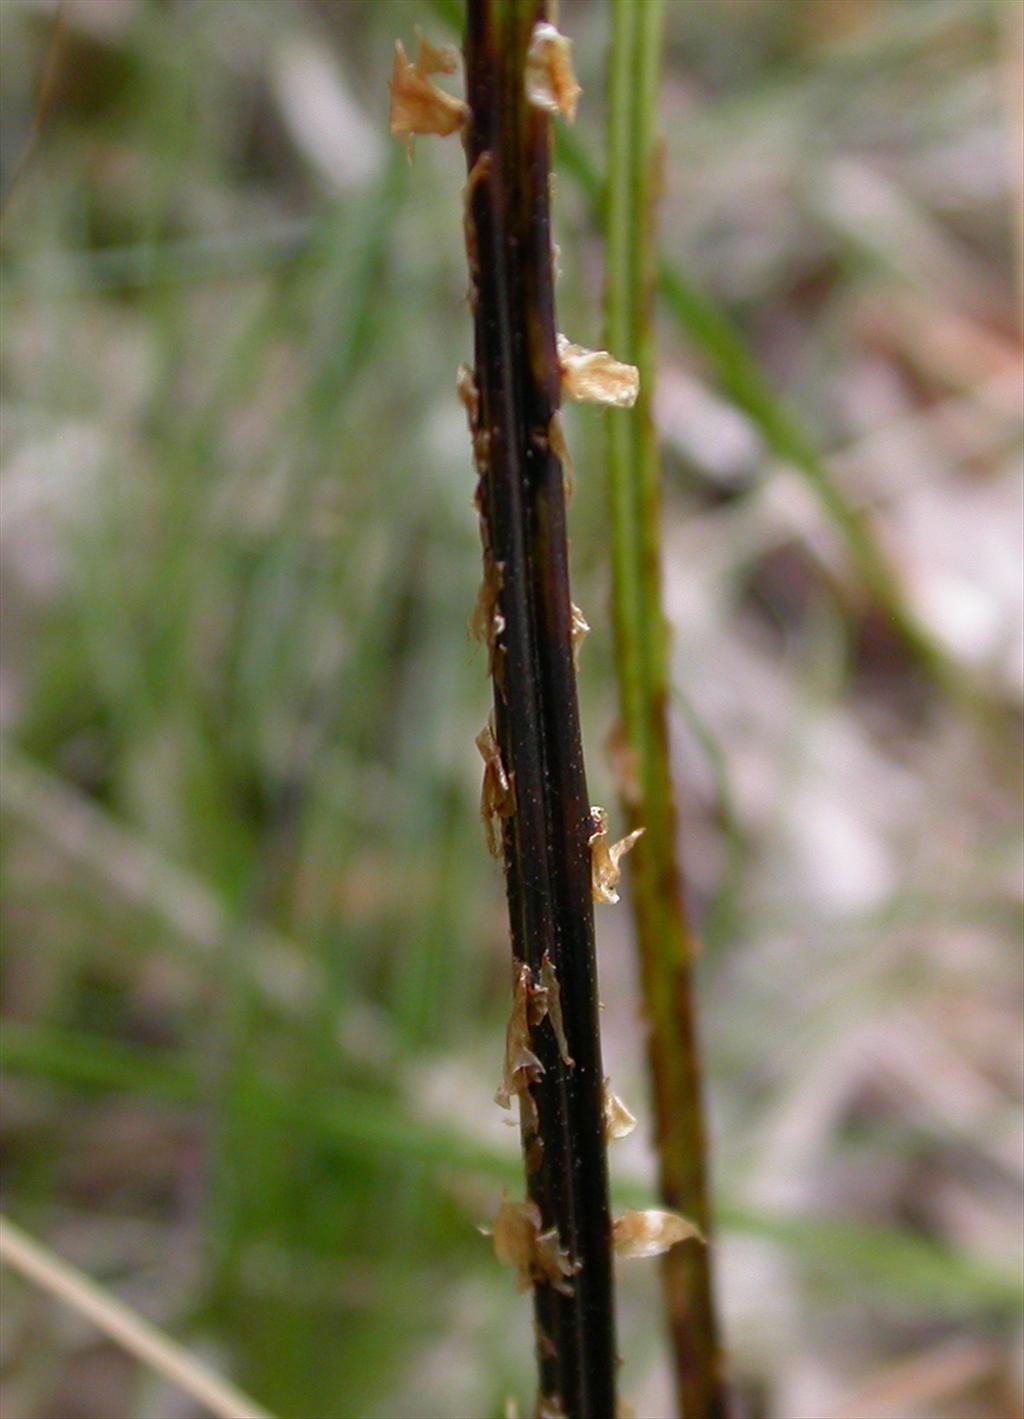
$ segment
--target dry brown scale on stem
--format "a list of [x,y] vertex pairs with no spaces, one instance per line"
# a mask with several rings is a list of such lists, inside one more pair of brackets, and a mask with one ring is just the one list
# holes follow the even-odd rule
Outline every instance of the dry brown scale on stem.
[[563,1062],[571,1069],[575,1065],[569,1051],[562,1012],[560,986],[554,965],[548,953],[544,953],[541,965],[538,995],[543,995],[544,1009],[549,1017]]
[[573,651],[574,663],[578,667],[579,650],[591,629],[581,610],[575,603],[571,603],[571,639]]
[[606,1139],[609,1143],[623,1139],[632,1134],[637,1125],[637,1120],[622,1100],[611,1088],[609,1079],[604,1080],[604,1118]]
[[519,1203],[503,1199],[490,1230],[498,1260],[516,1269],[518,1289],[525,1291],[535,1284],[547,1284],[563,1295],[572,1295],[572,1279],[580,1269],[560,1246],[557,1228],[543,1230],[540,1209],[531,1201]]
[[707,1245],[704,1236],[695,1224],[677,1213],[663,1209],[628,1210],[615,1221],[613,1231],[615,1252],[623,1258],[644,1259],[661,1255],[676,1245],[691,1240]]
[[574,121],[578,99],[582,91],[575,77],[571,56],[571,43],[552,23],[540,22],[533,29],[526,57],[525,80],[527,97],[533,105],[553,113],[558,113],[570,122]]
[[507,1027],[503,1075],[494,1100],[501,1108],[510,1109],[513,1096],[520,1100],[521,1118],[525,1112],[534,1123],[536,1113],[529,1090],[545,1072],[544,1065],[532,1049],[532,1030],[539,1023],[547,1010],[546,993],[536,987],[530,968],[526,963],[517,963],[514,968],[513,1003]]
[[558,335],[557,340],[563,394],[578,402],[594,403],[616,408],[631,408],[639,395],[639,376],[637,367],[618,361],[605,350],[591,350],[571,342],[564,335]]
[[484,822],[488,848],[492,856],[500,858],[502,851],[501,820],[511,817],[515,810],[515,799],[511,776],[505,770],[495,736],[492,718],[476,738],[476,745],[484,762],[480,807],[481,817]]
[[450,47],[435,47],[419,35],[416,62],[410,63],[400,40],[396,41],[391,93],[390,131],[393,136],[405,138],[410,161],[413,153],[413,143],[416,136],[449,136],[461,130],[467,122],[469,111],[465,102],[446,93],[430,81],[434,73],[454,74],[459,66],[457,52]]
[[616,889],[621,877],[620,861],[631,849],[644,832],[642,827],[634,830],[622,839],[612,844],[608,844],[607,813],[602,807],[595,807],[591,810],[594,831],[589,839],[592,859],[592,890],[595,903],[617,904],[620,898]]

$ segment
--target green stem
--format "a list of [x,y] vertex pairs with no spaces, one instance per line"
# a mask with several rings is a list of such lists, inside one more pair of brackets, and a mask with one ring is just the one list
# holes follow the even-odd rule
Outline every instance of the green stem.
[[[705,1163],[705,1135],[692,982],[693,939],[686,920],[676,856],[676,823],[668,739],[668,638],[660,591],[660,485],[658,450],[652,414],[656,362],[652,321],[656,163],[656,114],[662,19],[662,0],[613,0],[609,133],[607,342],[616,357],[638,365],[641,392],[632,415],[608,417],[607,435],[615,645],[626,753],[620,791],[630,827],[646,827],[633,856],[633,901],[648,1029],[661,1190],[666,1204],[695,1220],[707,1236],[711,1221]],[[727,1413],[727,1399],[714,1305],[710,1247],[674,1247],[664,1258],[663,1275],[674,1351],[678,1397],[685,1419],[719,1419]]]

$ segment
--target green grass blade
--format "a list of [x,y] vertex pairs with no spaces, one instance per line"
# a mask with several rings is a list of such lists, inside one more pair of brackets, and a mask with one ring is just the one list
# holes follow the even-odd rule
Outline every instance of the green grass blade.
[[[619,787],[630,829],[646,829],[635,850],[632,896],[648,1035],[661,1195],[666,1205],[692,1218],[706,1234],[711,1224],[692,971],[694,944],[685,915],[676,852],[676,822],[668,734],[669,674],[667,625],[662,606],[660,580],[660,463],[653,411],[657,361],[652,318],[654,272],[657,141],[656,122],[663,10],[659,0],[613,0],[609,115],[607,345],[616,357],[638,366],[641,392],[632,412],[615,411],[606,421],[613,619],[623,738],[630,766]],[[718,1419],[729,1410],[715,1310],[711,1247],[676,1247],[664,1257],[662,1269],[680,1409],[691,1419]]]

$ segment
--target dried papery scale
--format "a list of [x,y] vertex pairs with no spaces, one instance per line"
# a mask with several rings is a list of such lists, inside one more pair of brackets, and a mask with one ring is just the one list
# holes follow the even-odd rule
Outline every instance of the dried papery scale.
[[409,61],[401,41],[396,41],[391,90],[390,130],[393,136],[405,138],[410,159],[413,152],[413,141],[416,136],[449,136],[461,130],[467,121],[468,111],[465,103],[441,90],[430,79],[436,73],[453,74],[458,66],[457,53],[449,47],[434,47],[420,35],[415,64]]
[[511,776],[505,770],[491,719],[476,738],[476,745],[484,763],[482,783],[480,813],[485,826],[488,848],[492,856],[500,857],[502,852],[501,820],[511,817],[515,810],[515,799]]
[[574,661],[578,668],[580,649],[586,637],[590,632],[590,627],[579,607],[574,602],[571,606],[571,633]]
[[591,833],[587,840],[591,850],[592,890],[594,902],[617,904],[620,898],[616,889],[621,877],[620,861],[633,847],[646,830],[642,827],[638,827],[621,839],[613,843],[608,842],[607,813],[603,808],[595,807],[591,810]]
[[665,1254],[675,1246],[691,1240],[706,1246],[706,1241],[700,1229],[692,1222],[677,1213],[662,1209],[627,1210],[613,1224],[614,1247],[617,1255],[632,1259],[644,1259]]
[[541,21],[534,25],[527,52],[525,74],[526,93],[530,103],[552,113],[558,113],[571,122],[575,117],[577,102],[582,91],[576,80],[571,59],[571,43],[553,24]]
[[639,392],[639,375],[635,366],[618,361],[605,350],[591,350],[571,342],[564,335],[558,335],[557,342],[563,392],[567,397],[579,402],[600,404],[616,408],[631,408],[636,402]]
[[637,1126],[637,1120],[619,1096],[611,1089],[610,1082],[607,1078],[604,1082],[604,1116],[606,1137],[609,1143],[623,1139],[631,1135]]
[[516,1203],[503,1198],[490,1230],[498,1260],[516,1269],[519,1288],[526,1291],[533,1285],[551,1286],[562,1295],[572,1296],[572,1280],[578,1269],[561,1246],[556,1228],[543,1231],[540,1210],[534,1202]]

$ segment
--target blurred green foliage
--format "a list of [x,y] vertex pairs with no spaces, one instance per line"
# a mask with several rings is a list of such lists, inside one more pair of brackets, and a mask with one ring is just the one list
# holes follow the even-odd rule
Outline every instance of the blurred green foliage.
[[[468,444],[452,383],[468,349],[459,152],[421,141],[413,166],[385,140],[392,41],[441,24],[428,0],[81,1],[63,7],[6,3],[3,264],[5,643],[5,1207],[220,1365],[281,1416],[500,1414],[509,1393],[526,1402],[530,1316],[476,1230],[519,1176],[516,1149],[492,1105],[508,985],[503,899],[479,836],[475,734],[487,711],[486,668],[464,632],[480,569]],[[881,735],[894,766],[925,786],[956,727],[865,613],[857,584],[825,554],[833,531],[820,515],[809,538],[767,539],[778,460],[799,463],[774,383],[830,450],[858,436],[842,391],[860,379],[855,308],[914,284],[892,265],[906,232],[850,223],[822,195],[838,161],[873,161],[957,246],[968,315],[998,326],[985,302],[1012,280],[1003,198],[956,158],[957,201],[938,202],[932,168],[967,135],[984,154],[1000,131],[998,6],[950,1],[675,3],[670,7],[664,252],[714,318],[665,331],[665,363],[746,410],[752,456],[736,476],[670,439],[669,550],[687,524],[713,527],[720,561],[695,573],[693,596],[719,616],[703,642],[677,605],[683,779],[696,911],[713,947],[702,966],[728,1295],[738,1373],[765,1385],[828,1334],[840,1353],[855,1332],[867,1365],[954,1328],[1002,1337],[1018,1303],[999,1245],[910,1200],[919,1169],[988,1174],[1011,1236],[1004,1158],[979,1137],[1017,1116],[1010,1087],[994,1081],[990,1113],[948,1128],[927,1110],[873,1109],[870,1085],[851,1090],[814,1162],[821,1207],[795,1211],[772,1202],[760,1129],[785,1116],[848,1023],[935,1009],[958,988],[948,932],[966,921],[981,1003],[1012,990],[1013,891],[1005,884],[1013,814],[969,749],[957,750],[970,790],[922,798],[889,889],[869,904],[796,891],[781,864],[819,728]],[[90,1342],[62,1340],[26,1295],[10,1308],[8,1413],[155,1413],[162,1400],[144,1375],[111,1389]],[[572,526],[577,598],[595,627],[581,669],[593,799],[612,799],[603,748],[613,717],[598,421],[580,414],[569,428],[579,476]],[[597,343],[602,275],[588,192],[559,176],[560,317],[575,339]],[[637,1106],[644,1088],[625,926],[601,918],[610,1055]],[[624,1389],[657,1401],[660,1343],[655,1280],[623,1271]],[[605,18],[598,7],[562,4],[585,91],[577,144],[600,166]],[[972,861],[960,878],[905,845],[941,811],[970,826]],[[711,641],[777,673],[792,695],[764,705],[770,732],[744,720],[759,683],[702,654]],[[767,1354],[735,1270],[804,1317]],[[612,1159],[622,1200],[651,1196],[643,1137]],[[885,1185],[832,1187],[847,1157]],[[951,388],[916,370],[925,407]],[[731,187],[751,193],[749,228],[730,205]],[[754,374],[726,316],[770,372]],[[717,716],[723,682],[741,711]]]

